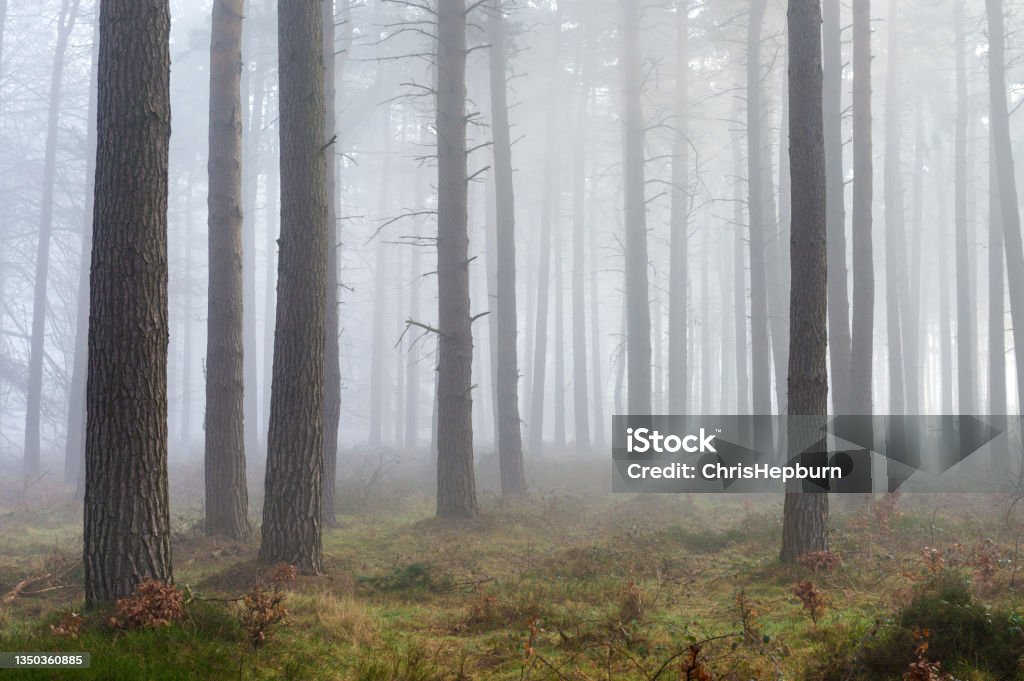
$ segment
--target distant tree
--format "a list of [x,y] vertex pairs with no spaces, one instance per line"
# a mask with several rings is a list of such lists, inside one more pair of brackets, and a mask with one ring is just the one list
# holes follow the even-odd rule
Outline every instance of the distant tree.
[[902,136],[901,106],[902,102],[901,88],[902,82],[899,67],[899,41],[898,0],[889,0],[888,43],[888,56],[886,85],[884,186],[885,218],[885,259],[887,347],[889,362],[889,413],[896,414],[909,413],[906,408],[904,375],[909,376],[909,367],[905,371],[903,333],[904,327],[910,324],[909,296],[907,290],[907,279],[902,272],[906,267],[906,251],[904,191],[901,154]]
[[623,85],[622,95],[624,199],[625,235],[625,285],[627,326],[626,347],[628,373],[627,390],[628,413],[636,415],[651,414],[651,325],[649,295],[645,184],[645,152],[644,145],[646,125],[643,108],[643,79],[640,43],[640,25],[641,15],[640,0],[624,0],[621,29],[622,37],[622,55],[621,66]]
[[[826,200],[822,86],[821,19],[820,0],[788,0],[790,163],[792,181],[791,292],[791,324],[788,385],[790,415],[817,416],[824,420],[828,407],[828,380],[826,360],[828,339],[827,304]],[[828,496],[824,493],[802,493],[791,491],[785,495],[781,561],[791,562],[804,553],[828,549]],[[788,441],[795,442],[802,440],[791,433]]]
[[437,0],[437,106],[436,119],[438,166],[438,252],[439,350],[437,394],[437,418],[438,476],[437,515],[442,516],[473,517],[478,514],[474,470],[472,416],[472,370],[473,342],[470,311],[467,211],[466,81],[466,0]]
[[62,83],[68,45],[78,14],[79,0],[63,0],[57,26],[57,45],[52,65],[44,162],[42,197],[35,269],[32,325],[26,412],[24,456],[24,472],[26,477],[35,478],[40,474],[40,429],[47,298],[51,239],[53,226],[54,194],[56,183],[57,159]]
[[149,578],[167,582],[172,579],[167,472],[167,375],[168,311],[167,208],[170,119],[169,0],[101,0],[100,29],[94,231],[91,265],[83,556],[86,605],[90,607],[129,595],[139,583]]
[[689,388],[688,365],[688,244],[689,188],[688,184],[689,142],[687,138],[689,66],[689,0],[679,0],[676,4],[676,51],[675,118],[672,157],[672,185],[670,223],[670,244],[668,366],[669,414],[687,414]]
[[278,5],[281,201],[281,230],[272,388],[260,559],[266,562],[286,562],[297,566],[303,573],[318,574],[322,568],[322,496],[323,474],[324,352],[327,272],[327,233],[326,159],[333,149],[330,140],[323,140],[325,127],[323,56],[323,0],[292,0]]
[[970,222],[968,212],[968,193],[970,180],[968,170],[968,91],[966,31],[963,0],[953,0],[953,18],[955,33],[956,112],[955,155],[954,167],[955,181],[955,268],[957,320],[956,324],[958,412],[962,414],[976,414],[975,396],[976,364],[974,336],[975,329],[973,308],[977,304],[972,298],[972,291],[970,271]]
[[243,393],[244,389],[242,328],[243,324],[242,183],[242,131],[240,90],[243,19],[243,0],[214,0],[212,19],[210,82],[208,227],[209,253],[207,357],[206,362],[205,479],[206,534],[221,535],[244,541],[250,536],[245,468]]
[[521,425],[518,400],[518,384],[516,282],[515,219],[512,153],[507,98],[507,75],[504,19],[500,0],[494,0],[488,11],[489,66],[495,184],[496,234],[496,310],[497,356],[493,359],[496,364],[497,440],[501,487],[503,495],[521,495],[525,490]]

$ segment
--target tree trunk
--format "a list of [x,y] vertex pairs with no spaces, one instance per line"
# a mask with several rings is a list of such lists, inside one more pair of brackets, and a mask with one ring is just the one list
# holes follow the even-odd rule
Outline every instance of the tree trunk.
[[923,135],[924,129],[922,119],[920,101],[916,107],[913,189],[913,203],[910,240],[910,253],[907,282],[902,310],[903,322],[902,330],[903,334],[904,367],[906,375],[905,393],[907,413],[913,415],[922,414],[921,379],[921,349],[920,332],[923,307],[920,292],[921,270],[921,248],[923,213],[923,173],[925,144]]
[[[740,182],[736,182],[734,188],[734,225],[733,272],[734,342],[736,374],[737,414],[745,415],[750,413],[750,389],[747,363],[748,359],[747,348],[746,264],[744,256],[744,240],[742,230],[744,224],[742,188]],[[733,143],[734,165],[737,178],[742,176],[742,155],[740,143]]]
[[338,250],[340,246],[337,212],[336,91],[335,24],[334,0],[323,0],[323,31],[325,123],[324,138],[327,148],[325,184],[327,195],[327,272],[326,287],[324,380],[323,489],[322,511],[324,523],[329,526],[337,525],[335,513],[335,488],[338,452],[338,431],[340,418],[341,398],[339,295]]
[[572,292],[573,358],[574,427],[576,453],[581,455],[591,453],[591,446],[587,366],[585,284],[584,280],[585,262],[584,240],[586,229],[586,125],[590,92],[590,62],[588,49],[590,45],[590,26],[581,42],[576,77],[579,89],[577,103],[573,155],[573,177]]
[[604,448],[605,440],[604,412],[605,406],[605,385],[602,379],[602,364],[600,306],[600,301],[598,289],[598,280],[599,258],[596,229],[588,229],[591,271],[590,277],[591,357],[591,382],[593,394],[594,438],[594,448],[599,450]]
[[688,329],[688,286],[689,142],[687,138],[689,65],[688,35],[689,27],[688,17],[690,0],[679,0],[676,5],[676,52],[675,123],[672,156],[672,178],[670,220],[670,236],[668,366],[669,414],[687,414],[688,380],[687,333]]
[[[553,399],[554,423],[553,436],[556,449],[561,452],[566,449],[566,420],[565,405],[566,401],[565,378],[565,330],[564,307],[564,245],[563,230],[559,221],[559,226],[554,235],[554,259],[555,269],[553,281],[555,298],[554,313],[555,332],[554,345],[554,391]],[[561,202],[556,202],[557,207]]]
[[885,257],[888,370],[889,403],[888,414],[903,414],[906,410],[904,391],[904,359],[902,331],[904,325],[901,316],[907,305],[906,283],[902,275],[906,262],[906,246],[901,151],[902,137],[901,114],[901,76],[899,70],[898,0],[889,0],[888,35],[888,59],[886,89],[884,185],[885,219]]
[[[390,378],[385,367],[385,351],[388,345],[384,337],[387,301],[386,293],[388,264],[387,251],[383,236],[378,233],[375,237],[375,267],[371,362],[370,410],[370,428],[368,442],[370,447],[380,447],[383,439],[385,388]],[[392,109],[390,104],[385,104],[383,115],[381,132],[382,160],[378,199],[378,215],[383,217],[389,209],[389,188],[391,169],[391,123]]]
[[995,150],[1005,255],[1010,298],[1011,320],[1014,331],[1014,349],[1017,371],[1018,411],[1024,407],[1024,381],[1020,377],[1024,370],[1024,292],[1024,247],[1022,243],[1019,212],[1006,97],[1005,62],[1005,44],[1002,0],[986,0],[989,44],[989,77],[992,133]]
[[[86,411],[85,404],[88,346],[89,306],[89,267],[91,255],[96,151],[96,112],[99,27],[97,14],[93,24],[90,75],[90,87],[87,119],[85,208],[82,215],[83,222],[78,283],[74,360],[69,399],[68,428],[65,451],[64,485],[76,485],[75,499],[81,501],[84,490],[84,452]],[[3,0],[0,4],[0,33],[2,33],[3,12],[7,3]],[[0,282],[0,298],[2,298],[2,282]],[[2,56],[2,44],[0,44],[0,56]]]
[[186,452],[190,450],[192,384],[193,366],[192,334],[193,308],[192,296],[194,283],[191,277],[192,249],[194,212],[193,207],[193,192],[195,182],[190,169],[186,176],[186,184],[184,196],[184,219],[182,244],[183,248],[183,294],[182,335],[183,341],[181,375],[181,389],[179,433],[179,443]]
[[208,535],[222,535],[245,542],[250,535],[243,435],[243,365],[242,320],[243,313],[241,188],[242,184],[242,133],[240,93],[243,0],[215,0],[212,17],[210,95],[208,224],[209,246],[208,323],[206,370],[205,473],[205,530]]
[[828,311],[829,329],[828,336],[832,386],[832,401],[835,414],[849,413],[849,391],[851,340],[847,271],[845,216],[845,177],[843,160],[842,99],[843,69],[842,40],[840,17],[840,0],[824,0],[822,9],[823,27],[823,106],[826,165],[828,236]]
[[643,108],[643,78],[640,45],[640,0],[624,0],[623,5],[623,53],[622,58],[624,147],[625,286],[627,315],[628,413],[635,415],[651,414],[651,343],[646,222],[645,176],[645,124]]
[[[950,290],[948,279],[949,265],[947,248],[938,247],[938,266],[935,283],[938,289],[938,340],[940,348],[940,413],[949,415],[954,413],[954,395],[952,371],[952,341],[953,335],[951,313]],[[938,228],[939,232],[938,245],[951,243],[949,236],[946,175],[942,141],[937,133],[934,142],[934,150],[936,173],[936,194],[938,205]]]
[[967,166],[968,122],[968,103],[964,6],[963,0],[954,0],[953,8],[955,33],[957,103],[956,108],[955,161],[955,200],[957,321],[956,325],[957,357],[958,414],[976,414],[975,395],[975,359],[973,307],[970,279],[969,233],[970,225],[968,210],[968,170]]
[[[788,386],[789,414],[815,416],[824,420],[828,407],[828,381],[826,360],[828,340],[827,300],[827,229],[825,157],[823,124],[821,50],[821,9],[819,0],[790,0],[788,6],[790,162],[792,182],[791,289],[790,315],[791,323]],[[801,493],[790,491],[785,495],[781,560],[789,563],[806,552],[828,550],[828,495],[821,493]],[[789,442],[799,442],[798,434],[790,432]]]
[[308,575],[322,572],[322,497],[323,471],[324,355],[328,241],[326,181],[327,158],[334,150],[323,138],[325,128],[322,0],[293,0],[278,6],[281,200],[281,229],[272,390],[260,559],[265,562],[287,562]]
[[850,376],[850,413],[867,415],[872,413],[873,340],[874,336],[874,285],[872,231],[873,183],[871,88],[871,53],[870,0],[853,0],[853,154],[854,172],[852,234],[851,240],[853,277]]
[[1005,344],[1003,234],[1001,219],[1000,200],[996,167],[995,146],[990,137],[989,224],[988,234],[989,240],[988,269],[989,287],[988,329],[989,337],[989,387],[988,414],[995,415],[1007,415]]
[[168,156],[170,129],[170,14],[167,0],[136,0],[130,3],[102,0],[100,7],[100,43],[98,65],[97,151],[93,248],[91,262],[83,556],[86,606],[93,607],[129,595],[139,583],[150,578],[165,582],[172,580],[167,471],[167,345],[169,333],[167,287],[167,232]]
[[475,486],[472,421],[472,367],[473,345],[470,314],[467,209],[466,110],[466,9],[465,0],[437,0],[438,35],[437,139],[438,155],[438,268],[439,328],[438,405],[438,479],[437,512],[439,516],[473,517],[478,514]]
[[52,66],[43,175],[43,192],[41,203],[40,225],[35,266],[33,309],[27,391],[24,454],[24,474],[26,478],[37,478],[40,473],[40,432],[43,367],[45,348],[45,326],[47,307],[47,287],[49,270],[50,243],[53,224],[54,196],[56,181],[56,158],[58,142],[62,82],[67,46],[77,18],[80,0],[63,0],[58,25],[57,45]]
[[517,353],[518,330],[517,326],[514,187],[507,96],[507,76],[504,22],[499,0],[495,0],[488,13],[489,64],[494,166],[496,226],[495,232],[496,260],[496,354],[493,360],[496,364],[497,444],[502,495],[517,495],[525,492],[521,423],[518,400],[519,375]]

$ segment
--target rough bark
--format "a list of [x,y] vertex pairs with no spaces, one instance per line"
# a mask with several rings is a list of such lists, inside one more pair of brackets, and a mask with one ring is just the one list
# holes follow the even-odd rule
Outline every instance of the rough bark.
[[670,231],[668,370],[669,414],[686,414],[688,405],[688,367],[687,344],[688,322],[688,287],[689,143],[687,139],[689,66],[688,33],[689,0],[679,0],[676,5],[676,62],[677,78],[675,86],[675,125],[673,141]]
[[515,252],[515,212],[512,155],[507,97],[507,76],[504,22],[499,0],[495,0],[488,13],[489,63],[491,110],[492,118],[496,223],[495,236],[496,254],[496,357],[497,444],[502,495],[516,495],[525,492],[525,484],[518,390],[519,375],[517,353],[516,261]]
[[623,42],[622,64],[623,92],[624,157],[625,279],[627,318],[626,344],[628,373],[627,401],[629,414],[642,415],[651,414],[651,340],[648,274],[648,251],[646,227],[645,173],[643,91],[640,40],[640,0],[624,0],[623,8],[622,38]]
[[438,376],[438,479],[437,512],[439,516],[473,517],[478,514],[475,485],[472,420],[472,368],[473,346],[470,311],[467,212],[466,104],[466,0],[438,0],[437,113],[436,121],[438,156],[438,243],[439,353]]
[[1024,368],[1024,304],[1024,247],[1022,243],[1020,220],[1006,98],[1004,21],[1002,0],[986,0],[986,7],[989,42],[989,78],[991,127],[995,149],[1000,203],[1000,215],[1002,224],[1012,326],[1014,330],[1014,349],[1017,371],[1018,411],[1024,404],[1024,381],[1020,378]]
[[333,148],[323,138],[325,126],[322,25],[322,0],[296,0],[278,5],[279,82],[280,106],[281,229],[273,371],[260,560],[267,562],[288,562],[307,574],[319,574],[322,568],[323,388],[327,266],[327,225],[326,160]]
[[823,27],[823,106],[826,164],[828,239],[828,299],[830,376],[832,383],[832,401],[835,414],[848,413],[851,342],[850,307],[848,291],[845,219],[845,183],[843,157],[842,110],[843,59],[840,14],[840,0],[824,0],[822,9]]
[[871,51],[870,0],[853,0],[853,160],[854,170],[851,243],[853,280],[849,398],[849,406],[853,414],[872,414],[873,347],[874,333],[874,284],[872,227],[873,181],[871,89]]
[[336,93],[335,22],[334,0],[323,0],[323,34],[325,119],[324,140],[327,145],[325,182],[327,197],[327,256],[326,301],[324,335],[324,377],[323,492],[322,509],[324,523],[329,526],[336,525],[335,506],[335,485],[338,450],[338,431],[340,418],[341,396],[339,295],[338,250],[340,243],[337,220],[337,193],[336,176],[337,172],[336,131]]
[[139,583],[149,578],[169,583],[172,579],[167,472],[167,345],[168,341],[167,258],[167,181],[170,126],[170,14],[167,0],[102,0],[100,7],[100,43],[98,65],[97,140],[93,247],[91,261],[83,555],[86,606],[92,607],[129,595]]
[[59,17],[56,49],[52,64],[43,173],[43,189],[35,265],[32,326],[31,330],[29,368],[27,388],[24,451],[24,474],[26,478],[37,478],[40,473],[40,432],[42,391],[50,248],[53,223],[54,199],[62,82],[68,42],[76,21],[79,7],[79,0],[63,0]]
[[[791,275],[791,324],[788,385],[790,414],[825,417],[828,407],[827,345],[828,341],[827,286],[828,259],[826,242],[827,228],[825,159],[822,97],[821,8],[819,0],[790,0],[788,7],[789,46],[790,160],[792,182]],[[781,561],[791,562],[804,553],[828,549],[828,494],[787,492],[785,496]],[[799,440],[791,433],[790,442]]]
[[208,321],[206,368],[205,472],[205,530],[208,535],[222,535],[245,542],[250,536],[245,468],[243,393],[242,298],[242,132],[240,94],[243,0],[215,0],[212,12],[211,62],[210,71],[208,233],[209,270]]

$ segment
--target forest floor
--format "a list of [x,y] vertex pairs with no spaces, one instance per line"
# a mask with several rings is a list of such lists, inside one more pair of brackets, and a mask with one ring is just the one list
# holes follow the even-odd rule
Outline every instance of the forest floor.
[[844,679],[1024,679],[1024,576],[1017,546],[1023,529],[1011,500],[1003,497],[910,495],[874,499],[833,497],[831,554],[808,557],[805,565],[778,565],[782,498],[765,496],[612,495],[597,463],[590,477],[555,466],[535,478],[573,480],[560,491],[537,490],[527,500],[511,503],[483,493],[481,518],[462,522],[435,520],[429,487],[396,480],[357,481],[339,486],[338,525],[324,533],[325,574],[280,585],[287,620],[261,628],[259,613],[275,611],[272,568],[256,563],[257,545],[201,536],[197,506],[177,493],[173,517],[175,582],[185,593],[184,618],[165,626],[141,630],[110,623],[112,611],[83,613],[80,512],[60,495],[0,496],[0,651],[91,652],[90,670],[1,672],[20,678],[127,679],[341,679],[358,681],[696,679]]

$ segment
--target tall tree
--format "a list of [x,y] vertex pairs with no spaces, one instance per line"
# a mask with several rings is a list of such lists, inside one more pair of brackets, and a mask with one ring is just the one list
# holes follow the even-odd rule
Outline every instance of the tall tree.
[[437,109],[436,120],[438,159],[438,241],[439,352],[437,397],[438,421],[438,479],[437,512],[439,516],[473,517],[478,513],[474,475],[472,416],[472,367],[473,343],[470,312],[467,207],[466,80],[466,0],[437,0]]
[[986,0],[986,7],[989,43],[989,80],[991,132],[995,150],[1001,220],[1002,224],[1012,326],[1014,333],[1014,350],[1017,370],[1018,410],[1024,407],[1024,381],[1020,377],[1024,370],[1024,292],[1024,246],[1022,242],[1020,220],[1006,98],[1004,17],[1002,0]]
[[889,0],[888,37],[888,56],[886,86],[884,184],[885,226],[886,327],[887,331],[889,405],[888,412],[892,414],[905,414],[906,404],[904,393],[905,381],[903,335],[904,322],[903,313],[909,318],[907,283],[902,275],[906,262],[905,214],[901,151],[902,138],[901,103],[901,76],[899,68],[898,0]]
[[[825,418],[828,407],[828,380],[826,359],[828,342],[827,297],[828,261],[826,244],[827,232],[825,162],[822,91],[821,7],[819,0],[789,0],[788,13],[790,159],[792,200],[791,255],[791,324],[788,385],[790,415],[804,415]],[[828,494],[790,492],[785,495],[781,560],[787,563],[810,551],[828,550]],[[789,442],[801,441],[790,433]]]
[[823,0],[822,12],[823,54],[823,106],[826,165],[828,237],[828,284],[829,356],[831,371],[833,408],[836,414],[848,413],[851,341],[849,296],[848,292],[845,218],[845,178],[843,158],[842,102],[843,66],[840,0]]
[[340,331],[339,308],[338,261],[337,250],[339,246],[337,218],[337,166],[334,142],[336,138],[336,107],[335,0],[323,0],[323,33],[325,122],[324,139],[328,145],[325,181],[327,197],[327,273],[326,286],[324,383],[323,488],[323,521],[330,526],[336,524],[334,501],[341,399],[341,381],[339,335]]
[[670,227],[668,370],[669,414],[686,414],[688,404],[688,367],[687,344],[688,319],[688,251],[689,183],[688,173],[689,143],[687,138],[689,63],[689,0],[679,0],[676,4],[676,42],[675,121],[672,156],[672,175]]
[[40,474],[40,432],[43,367],[45,348],[45,330],[51,237],[53,226],[54,192],[56,184],[57,155],[62,84],[67,48],[78,14],[79,0],[63,0],[59,17],[56,49],[52,65],[43,176],[43,190],[35,266],[33,309],[26,409],[24,456],[24,475],[32,479]]
[[87,120],[85,195],[78,280],[75,333],[75,344],[72,379],[69,391],[68,431],[65,447],[64,481],[66,485],[76,484],[76,499],[80,500],[84,492],[84,456],[86,413],[85,405],[88,347],[89,301],[89,267],[92,245],[96,148],[96,127],[98,51],[99,46],[98,33],[98,13],[93,22],[90,76],[90,85]]
[[322,480],[323,474],[324,350],[327,270],[327,220],[326,165],[333,146],[323,139],[325,124],[323,61],[323,0],[296,0],[278,5],[281,202],[281,228],[272,389],[260,559],[267,562],[283,561],[297,566],[303,573],[318,574],[322,567]]
[[1007,411],[1004,307],[1005,303],[1004,276],[1003,233],[1001,219],[1000,201],[995,153],[995,146],[990,136],[989,195],[988,260],[989,295],[988,322],[989,393],[988,398],[987,413],[991,415],[1005,415]]
[[963,0],[954,0],[953,17],[955,32],[955,49],[957,101],[956,109],[955,158],[955,244],[957,319],[956,328],[958,413],[971,414],[976,412],[975,397],[975,359],[973,309],[975,304],[971,297],[968,198],[968,87],[967,82],[965,21]]
[[578,85],[576,131],[573,141],[573,202],[572,267],[573,378],[575,447],[578,455],[590,452],[591,444],[588,393],[585,289],[584,282],[585,260],[584,240],[586,229],[586,146],[585,125],[590,94],[589,35],[589,25],[580,29],[588,33],[581,38],[577,70]]
[[242,205],[242,132],[240,90],[243,19],[243,0],[215,0],[213,7],[210,75],[208,233],[209,246],[208,323],[206,373],[205,484],[206,532],[245,541],[250,535],[245,467],[243,394],[244,390],[242,328],[243,303]]
[[518,399],[519,375],[517,353],[516,265],[515,248],[515,214],[512,155],[507,97],[507,75],[504,19],[500,0],[494,0],[488,12],[489,66],[494,165],[496,224],[495,242],[496,248],[496,356],[493,360],[496,365],[497,439],[501,487],[503,495],[516,495],[525,492],[522,439]]
[[853,162],[854,168],[852,232],[851,239],[853,277],[849,406],[853,414],[872,414],[872,396],[874,320],[874,288],[872,226],[873,182],[871,88],[871,45],[870,0],[853,0]]
[[91,262],[83,555],[86,605],[92,607],[130,594],[146,578],[169,582],[172,577],[167,472],[167,375],[168,311],[167,208],[170,123],[169,0],[102,0],[100,7],[100,42],[98,68],[97,149],[93,246]]
[[651,413],[651,339],[648,273],[648,251],[646,226],[645,171],[645,124],[643,106],[643,78],[640,45],[640,0],[624,0],[622,25],[623,135],[625,246],[625,283],[627,326],[626,342],[628,377],[628,414],[645,415]]

